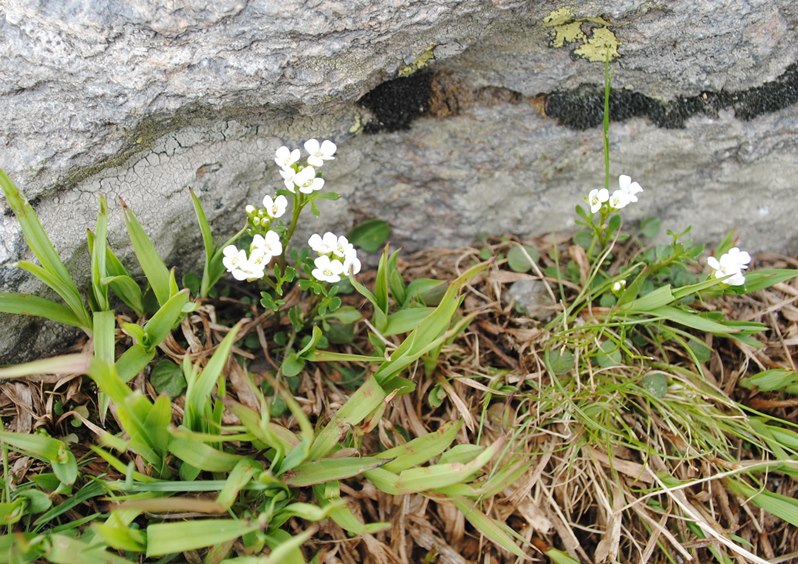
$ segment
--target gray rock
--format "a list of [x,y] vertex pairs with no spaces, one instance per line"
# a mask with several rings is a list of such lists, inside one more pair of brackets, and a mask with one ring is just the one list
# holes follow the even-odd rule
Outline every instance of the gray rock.
[[518,310],[532,318],[543,321],[553,317],[556,307],[543,280],[525,279],[512,283],[508,288],[503,298],[513,304]]
[[[574,57],[573,48],[550,48],[551,30],[541,23],[553,6],[516,0],[420,0],[389,3],[365,0],[260,2],[231,0],[168,3],[140,0],[125,2],[12,0],[0,6],[0,165],[28,194],[66,261],[86,278],[85,229],[95,222],[98,194],[123,198],[134,209],[170,264],[194,266],[201,247],[185,186],[196,188],[220,237],[240,226],[240,208],[280,182],[271,157],[275,148],[311,137],[330,138],[339,143],[339,156],[325,168],[329,187],[344,196],[338,202],[322,202],[322,219],[307,221],[300,235],[332,227],[341,232],[364,217],[383,217],[392,223],[396,243],[408,248],[469,243],[477,234],[510,232],[525,235],[573,228],[572,208],[602,179],[601,137],[594,94],[603,82],[603,66]],[[611,130],[613,174],[630,173],[646,189],[638,205],[628,208],[629,221],[659,213],[668,229],[693,225],[695,237],[712,243],[735,227],[745,249],[797,252],[795,180],[798,176],[797,47],[798,5],[790,0],[660,1],[580,2],[575,16],[606,18],[621,42],[621,58],[613,64],[616,118]],[[17,224],[0,202],[0,285],[4,290],[39,291],[12,263],[27,255]],[[408,79],[410,95],[380,98],[369,111],[356,104],[360,98],[421,60],[431,65]],[[116,209],[110,225],[111,243],[129,257],[121,215]],[[12,337],[0,338],[0,360],[20,351]],[[5,335],[25,334],[17,319],[4,318]],[[362,119],[373,134],[350,134],[357,115]]]

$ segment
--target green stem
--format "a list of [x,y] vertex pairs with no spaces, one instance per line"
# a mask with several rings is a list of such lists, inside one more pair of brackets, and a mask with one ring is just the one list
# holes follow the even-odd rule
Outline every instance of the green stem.
[[283,240],[283,252],[279,262],[281,266],[285,266],[288,253],[288,247],[292,238],[298,223],[299,216],[304,206],[307,202],[300,191],[299,192],[294,193],[294,200],[292,208],[292,216],[288,231],[286,233]]
[[609,52],[605,62],[605,80],[604,103],[603,128],[603,147],[605,171],[605,188],[609,189],[610,177],[610,153],[609,138],[610,116],[610,106],[611,76],[609,62]]

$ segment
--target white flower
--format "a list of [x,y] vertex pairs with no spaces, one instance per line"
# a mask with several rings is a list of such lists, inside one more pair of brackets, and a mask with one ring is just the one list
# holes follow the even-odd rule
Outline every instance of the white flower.
[[285,146],[281,146],[275,153],[275,163],[282,169],[288,169],[300,159],[300,150],[296,149],[292,151]]
[[721,256],[719,260],[712,256],[707,259],[707,263],[714,271],[714,277],[722,279],[725,284],[736,286],[742,286],[745,282],[743,271],[747,269],[751,259],[750,254],[744,251],[740,251],[736,246]]
[[361,263],[357,257],[357,253],[354,246],[350,245],[346,250],[344,257],[344,261],[343,265],[344,273],[349,274],[356,274],[360,272],[361,268]]
[[307,161],[311,166],[318,167],[322,166],[325,160],[332,160],[337,148],[335,144],[328,140],[324,140],[321,144],[315,139],[310,139],[304,143],[304,148],[309,154]]
[[272,218],[278,218],[285,214],[288,202],[287,197],[280,195],[273,199],[268,195],[263,198],[263,205],[266,210],[266,213]]
[[314,262],[316,268],[312,272],[312,276],[319,280],[333,283],[341,280],[341,275],[344,271],[344,265],[338,260],[331,260],[327,255],[323,255],[316,258]]
[[621,280],[614,282],[612,286],[612,292],[616,294],[618,294],[622,292],[626,287],[627,283],[625,279],[621,279]]
[[264,274],[263,268],[258,263],[254,264],[248,259],[245,251],[236,247],[235,245],[229,245],[223,249],[223,264],[227,270],[232,273],[237,280],[250,280],[262,278]]
[[619,186],[621,191],[627,194],[629,198],[629,202],[638,202],[637,194],[643,191],[642,187],[636,182],[632,182],[631,178],[627,175],[619,175]]
[[[324,184],[324,180],[321,178],[317,178],[315,169],[311,166],[307,166],[300,171],[293,177],[292,181],[299,189],[303,194],[309,194],[322,188]],[[286,185],[288,185],[288,181],[286,179]],[[288,189],[293,192],[292,188]]]
[[314,234],[309,238],[308,243],[312,250],[321,255],[329,254],[334,252],[338,245],[338,239],[334,233],[330,232],[326,232],[323,237],[317,234]]
[[255,207],[252,205],[247,205],[245,208],[245,212],[249,215],[253,214],[255,211]]
[[603,203],[609,201],[609,191],[605,188],[600,189],[595,189],[590,192],[588,196],[588,202],[590,206],[591,213],[595,213],[599,211]]
[[610,208],[614,210],[619,210],[625,207],[630,203],[638,199],[634,196],[629,194],[629,193],[619,189],[613,192],[608,201]]
[[275,232],[270,230],[263,236],[257,233],[254,237],[251,246],[251,253],[258,252],[268,256],[267,263],[270,261],[273,256],[278,256],[282,254],[282,246],[279,235]]
[[332,252],[339,257],[344,258],[349,251],[354,249],[354,247],[348,240],[345,236],[339,236],[336,241],[336,245]]

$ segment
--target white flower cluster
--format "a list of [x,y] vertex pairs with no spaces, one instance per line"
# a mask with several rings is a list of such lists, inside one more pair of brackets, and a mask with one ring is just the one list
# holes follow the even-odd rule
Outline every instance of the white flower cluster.
[[747,269],[751,259],[750,254],[735,247],[721,256],[719,260],[712,256],[707,259],[707,263],[714,271],[714,277],[722,279],[725,284],[736,286],[742,286],[745,282],[743,271]]
[[597,213],[601,208],[606,202],[610,210],[615,211],[619,210],[625,207],[630,203],[638,201],[637,194],[643,191],[642,187],[636,182],[632,182],[631,177],[622,174],[619,178],[619,189],[614,191],[611,196],[606,188],[592,190],[588,196],[588,202],[590,206],[591,213]]
[[251,205],[247,205],[245,210],[253,226],[257,228],[267,229],[273,220],[282,217],[286,212],[288,201],[282,194],[273,199],[270,195],[266,195],[263,200],[263,208],[259,209]]
[[326,140],[320,143],[315,139],[310,139],[304,143],[304,147],[308,154],[306,165],[299,163],[301,154],[299,149],[290,150],[287,146],[280,147],[275,154],[275,162],[281,168],[280,173],[284,180],[286,188],[292,193],[296,193],[296,189],[303,194],[310,194],[315,191],[321,190],[324,185],[324,180],[317,176],[316,169],[322,166],[326,160],[333,160],[337,147],[333,142]]
[[322,236],[314,234],[309,238],[308,245],[319,255],[314,261],[315,268],[311,273],[313,277],[321,281],[334,283],[340,281],[343,275],[356,274],[360,271],[361,265],[354,247],[345,236],[337,236],[331,232],[327,232]]
[[257,234],[253,237],[248,256],[246,251],[238,248],[234,245],[229,245],[223,249],[223,265],[238,280],[254,281],[263,278],[265,274],[265,269],[273,257],[281,255],[283,250],[279,235],[273,231],[269,231],[264,235]]

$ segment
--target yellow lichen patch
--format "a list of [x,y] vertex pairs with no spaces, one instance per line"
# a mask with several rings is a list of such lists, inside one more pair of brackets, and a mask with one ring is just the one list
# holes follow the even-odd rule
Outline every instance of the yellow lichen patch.
[[620,41],[610,29],[610,23],[602,18],[598,17],[575,17],[572,11],[568,8],[561,8],[551,12],[543,21],[544,25],[552,29],[553,35],[550,45],[555,48],[559,48],[569,44],[578,45],[574,52],[578,56],[592,62],[603,62],[608,59],[613,60],[619,57],[618,48]]
[[405,78],[426,67],[435,59],[433,51],[435,46],[431,46],[414,60],[409,64],[401,68],[398,72],[398,77]]
[[592,62],[603,62],[616,59],[619,55],[618,51],[619,41],[613,32],[607,28],[595,28],[591,37],[574,51],[575,54],[584,58]]

